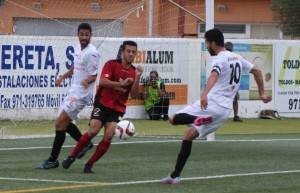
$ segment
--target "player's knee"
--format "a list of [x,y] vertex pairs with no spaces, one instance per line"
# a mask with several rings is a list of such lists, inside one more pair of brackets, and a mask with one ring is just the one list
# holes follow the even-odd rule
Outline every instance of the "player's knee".
[[93,138],[97,135],[97,131],[96,133],[93,129],[93,131],[88,131],[89,136],[92,138]]
[[108,131],[110,132],[106,131],[104,134],[103,139],[104,140],[108,142],[111,142],[115,134],[115,131]]
[[180,114],[176,114],[172,116],[172,123],[173,125],[177,125],[181,123],[182,117],[182,115]]
[[174,124],[173,119],[174,121],[174,117],[177,115],[173,115],[169,117],[169,122],[173,125],[177,125],[175,124]]
[[183,140],[192,141],[198,137],[199,135],[198,131],[193,127],[189,127],[185,132],[183,136]]
[[99,132],[100,131],[100,127],[92,126],[91,125],[88,131],[89,136],[92,138],[96,136]]
[[55,130],[58,131],[66,131],[67,127],[69,123],[70,122],[61,122],[57,121],[55,124]]
[[188,124],[191,122],[187,121],[187,118],[189,118],[189,115],[184,113],[178,113],[180,114],[175,114],[173,117],[173,124],[175,125],[179,125]]

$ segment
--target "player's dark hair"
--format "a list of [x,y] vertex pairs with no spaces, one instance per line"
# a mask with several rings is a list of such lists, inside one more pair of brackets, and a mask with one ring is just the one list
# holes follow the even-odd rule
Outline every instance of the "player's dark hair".
[[210,42],[216,42],[214,43],[218,46],[220,46],[224,47],[224,38],[223,34],[220,30],[216,29],[212,29],[205,32],[205,38],[208,42],[212,43]]
[[233,51],[233,46],[232,42],[226,42],[225,45],[225,49],[231,52]]
[[122,45],[122,51],[125,51],[126,44],[127,45],[133,46],[137,48],[137,43],[133,41],[129,40],[125,41],[124,41]]
[[85,29],[90,31],[91,33],[92,31],[92,29],[90,24],[86,23],[81,23],[78,27],[78,31],[77,31],[78,33],[81,29]]

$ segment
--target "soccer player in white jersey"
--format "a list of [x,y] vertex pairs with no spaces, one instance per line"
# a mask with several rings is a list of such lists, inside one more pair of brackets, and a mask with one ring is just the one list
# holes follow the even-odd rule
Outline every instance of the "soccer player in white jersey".
[[205,33],[205,41],[208,52],[213,56],[215,56],[212,62],[212,68],[210,76],[208,78],[206,87],[201,95],[201,99],[177,112],[176,114],[170,117],[170,122],[175,125],[180,124],[186,124],[190,127],[184,133],[181,147],[174,170],[170,175],[162,179],[160,183],[171,184],[177,184],[181,181],[179,177],[191,152],[192,144],[193,140],[199,137],[203,137],[217,130],[228,118],[232,110],[232,103],[240,84],[241,72],[252,73],[258,86],[259,94],[260,99],[265,103],[271,101],[271,96],[266,96],[264,93],[264,87],[262,73],[260,69],[247,61],[237,54],[227,51],[224,47],[224,40],[223,33],[217,29],[211,29]]
[[[55,81],[56,85],[60,85],[63,80],[69,76],[73,75],[73,81],[66,97],[61,105],[58,117],[56,121],[55,128],[55,137],[50,157],[41,164],[36,167],[38,169],[47,169],[56,168],[59,166],[58,157],[66,136],[66,132],[73,138],[78,142],[82,135],[77,126],[71,122],[72,120],[76,120],[79,118],[78,114],[86,105],[90,100],[93,94],[95,87],[95,82],[97,75],[98,67],[100,56],[97,50],[90,42],[92,35],[92,30],[91,26],[87,23],[81,23],[78,27],[77,35],[79,39],[80,44],[75,47],[75,57],[74,62],[69,71],[61,76]],[[94,145],[91,143],[76,157],[81,158],[85,154],[87,150],[91,149]]]

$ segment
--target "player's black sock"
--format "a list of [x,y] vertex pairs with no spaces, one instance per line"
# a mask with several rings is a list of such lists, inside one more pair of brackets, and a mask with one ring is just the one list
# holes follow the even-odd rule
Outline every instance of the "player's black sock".
[[71,122],[68,126],[67,125],[66,131],[71,137],[77,141],[79,141],[79,140],[82,135],[78,128],[75,124]]
[[187,160],[190,155],[192,146],[192,141],[183,140],[182,143],[181,149],[178,155],[177,161],[175,167],[175,169],[171,175],[172,178],[179,177],[184,167]]
[[66,132],[64,131],[56,131],[55,139],[54,140],[52,149],[50,159],[49,157],[49,161],[53,162],[57,160],[59,154],[62,146],[65,140],[66,134]]
[[182,125],[186,124],[190,124],[194,123],[194,120],[198,117],[184,113],[178,113],[180,114],[176,114],[173,119],[173,123],[175,124]]

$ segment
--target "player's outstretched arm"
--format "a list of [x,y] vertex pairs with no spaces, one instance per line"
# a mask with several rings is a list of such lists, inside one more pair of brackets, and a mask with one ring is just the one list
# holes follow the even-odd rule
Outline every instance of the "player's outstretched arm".
[[270,102],[272,100],[272,96],[268,96],[264,94],[264,85],[262,73],[260,69],[258,67],[254,66],[250,72],[251,73],[253,74],[256,82],[258,86],[259,94],[261,100],[265,103]]

